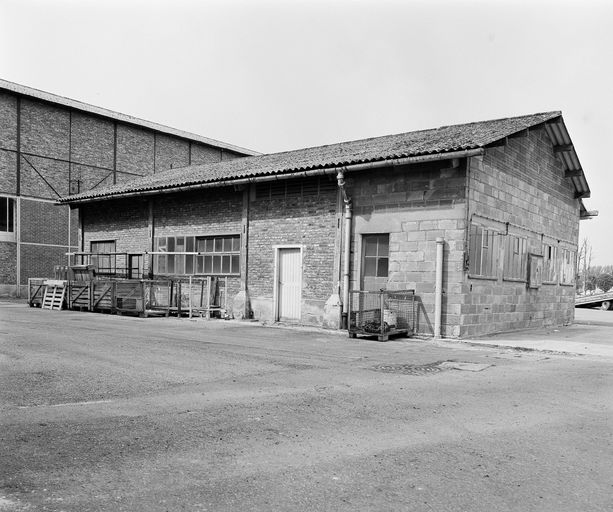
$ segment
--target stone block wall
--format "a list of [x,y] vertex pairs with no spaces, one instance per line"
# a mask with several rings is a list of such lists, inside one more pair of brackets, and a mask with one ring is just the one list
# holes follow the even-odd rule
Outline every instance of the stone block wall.
[[354,205],[351,288],[361,290],[362,237],[367,234],[389,234],[389,266],[387,290],[414,289],[416,296],[416,332],[423,334],[433,334],[435,271],[437,238],[444,238],[443,306],[442,311],[442,335],[447,336],[459,336],[460,305],[465,291],[463,284],[463,264],[466,221],[465,187],[466,183],[464,162],[442,161],[348,175],[349,192]]
[[466,301],[461,308],[461,335],[466,337],[500,331],[565,324],[574,319],[574,285],[565,285],[558,282],[532,289],[527,287],[527,280],[513,281],[504,278],[504,245],[507,233],[526,237],[528,253],[542,254],[543,241],[558,247],[558,261],[563,248],[577,250],[579,222],[579,201],[574,198],[575,190],[570,180],[564,177],[563,164],[553,151],[552,144],[545,129],[531,129],[527,137],[510,138],[505,146],[487,149],[484,157],[475,157],[470,159],[469,210],[470,220],[499,230],[499,265],[497,277],[492,280],[467,277],[468,293]]

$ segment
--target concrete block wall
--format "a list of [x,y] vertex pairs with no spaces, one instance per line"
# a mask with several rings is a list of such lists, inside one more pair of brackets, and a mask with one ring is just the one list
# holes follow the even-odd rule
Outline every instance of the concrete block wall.
[[416,296],[416,331],[421,334],[433,334],[436,241],[439,237],[444,239],[444,265],[442,334],[446,336],[459,336],[460,305],[465,291],[463,284],[463,265],[466,218],[465,185],[465,168],[462,162],[456,162],[456,167],[449,161],[444,161],[362,173],[351,174],[348,183],[354,206],[351,288],[361,290],[362,235],[390,233],[389,271],[387,288],[391,290],[414,289]]
[[274,305],[275,246],[293,246],[302,248],[302,287],[301,324],[324,325],[324,307],[326,302],[336,290],[337,280],[334,275],[335,261],[335,239],[337,227],[337,191],[335,186],[327,188],[318,195],[312,195],[288,192],[284,198],[266,198],[255,196],[250,203],[248,281],[250,299],[254,317],[268,321],[273,321],[275,316]]
[[[484,226],[490,221],[495,228],[509,222],[509,232],[525,236],[528,242],[528,252],[542,254],[543,239],[558,246],[558,260],[561,256],[561,247],[577,249],[579,222],[579,204],[571,181],[564,177],[563,165],[553,152],[552,144],[544,128],[529,131],[529,136],[508,139],[508,145],[488,149],[483,157],[472,158],[470,162],[469,209],[470,217],[479,219]],[[469,294],[461,309],[461,336],[471,336],[530,327],[558,325],[570,322],[574,317],[574,299],[575,289],[573,285],[543,284],[538,289],[528,289],[526,282],[515,282],[503,279],[503,243],[501,243],[500,262],[497,279],[492,281],[466,277]]]

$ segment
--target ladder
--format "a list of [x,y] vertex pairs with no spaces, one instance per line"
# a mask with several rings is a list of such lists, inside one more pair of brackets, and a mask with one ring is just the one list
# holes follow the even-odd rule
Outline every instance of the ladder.
[[46,284],[46,288],[41,308],[43,309],[58,310],[62,310],[66,292],[66,283],[63,281],[55,281],[49,280]]

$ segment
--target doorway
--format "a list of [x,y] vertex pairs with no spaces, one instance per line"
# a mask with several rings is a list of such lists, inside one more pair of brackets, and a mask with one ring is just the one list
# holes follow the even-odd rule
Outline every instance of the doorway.
[[293,247],[291,248],[277,248],[276,285],[276,321],[298,322],[301,317],[302,266],[302,258],[301,249]]

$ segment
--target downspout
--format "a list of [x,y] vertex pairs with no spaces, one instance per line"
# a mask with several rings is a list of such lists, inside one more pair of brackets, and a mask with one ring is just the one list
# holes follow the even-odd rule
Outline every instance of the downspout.
[[341,327],[344,329],[348,327],[348,316],[349,296],[350,274],[351,252],[351,238],[352,216],[352,205],[351,200],[348,196],[346,190],[343,170],[338,170],[337,177],[338,186],[342,193],[344,205],[344,233],[343,256],[343,277]]
[[443,266],[444,246],[444,239],[440,237],[436,239],[436,258],[435,291],[434,331],[434,338],[439,339],[441,336],[442,305]]

